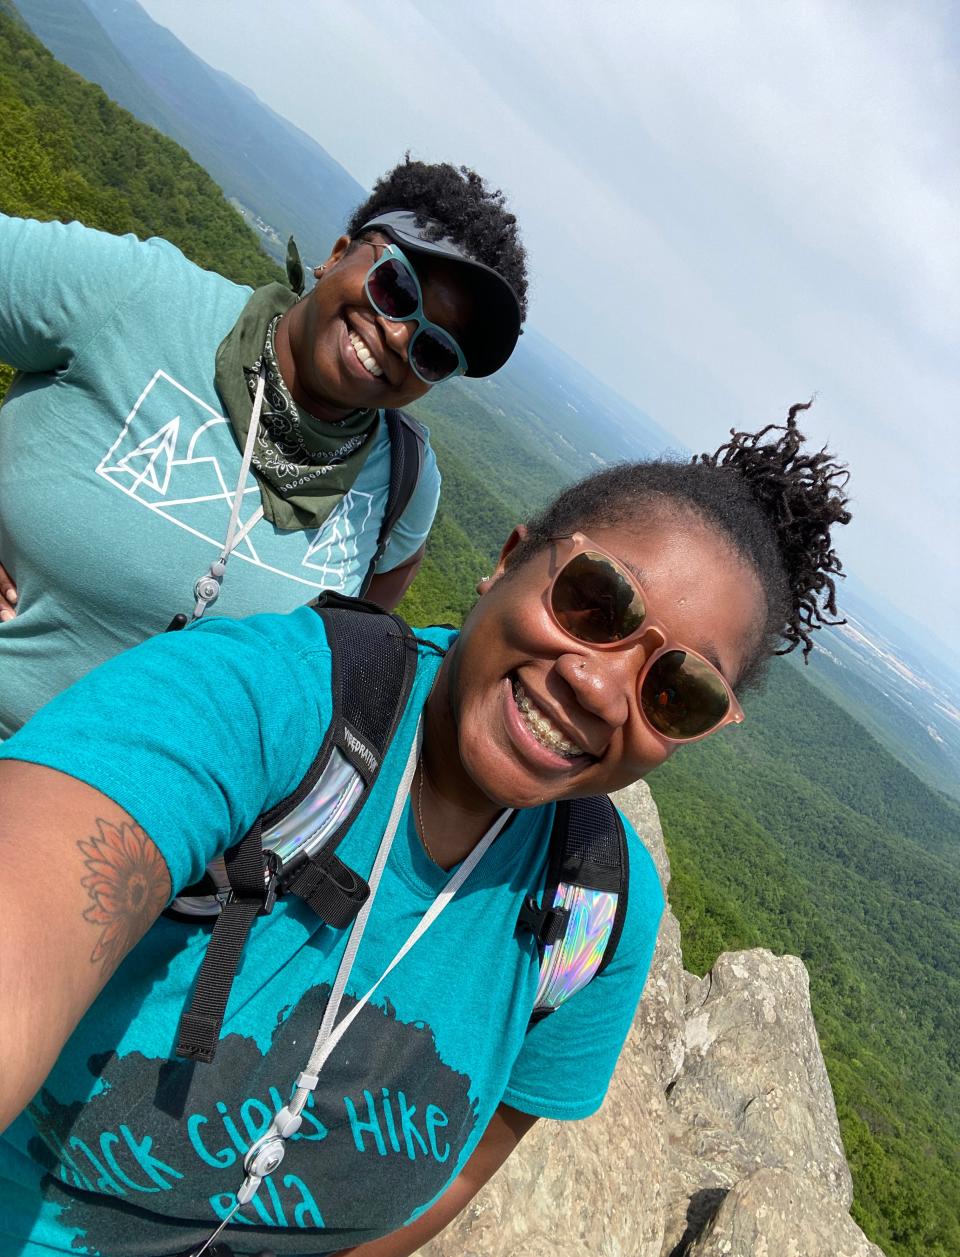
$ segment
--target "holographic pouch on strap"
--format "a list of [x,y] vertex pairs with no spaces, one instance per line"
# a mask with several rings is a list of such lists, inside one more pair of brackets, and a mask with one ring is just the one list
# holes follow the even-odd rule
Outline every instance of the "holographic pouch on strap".
[[568,916],[565,930],[555,943],[544,948],[534,1012],[543,1009],[551,1011],[589,983],[604,962],[616,918],[619,894],[564,883],[557,887],[552,910],[566,912]]
[[531,1021],[536,1021],[549,1014],[598,975],[611,960],[619,940],[627,904],[629,866],[625,832],[619,814],[606,795],[557,803],[546,882],[541,905],[531,896],[521,911],[518,925],[534,932],[540,956],[540,975]]

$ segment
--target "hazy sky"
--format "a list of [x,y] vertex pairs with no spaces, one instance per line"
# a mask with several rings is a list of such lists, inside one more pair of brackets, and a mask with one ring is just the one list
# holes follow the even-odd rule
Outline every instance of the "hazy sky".
[[366,186],[409,147],[418,158],[469,163],[507,192],[522,224],[534,275],[531,323],[693,448],[713,449],[732,425],[751,427],[783,416],[791,402],[819,395],[806,430],[850,462],[856,520],[840,537],[847,568],[951,644],[960,620],[960,371],[956,357],[960,335],[960,11],[955,3],[824,0],[644,3],[629,0],[271,0],[140,0],[147,10],[208,62],[226,71],[315,138]]

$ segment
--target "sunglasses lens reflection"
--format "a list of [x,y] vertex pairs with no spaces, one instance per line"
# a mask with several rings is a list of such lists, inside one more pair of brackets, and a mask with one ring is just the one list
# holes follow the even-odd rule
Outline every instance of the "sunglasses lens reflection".
[[460,361],[456,350],[451,340],[438,330],[424,328],[416,336],[412,344],[410,352],[412,360],[421,377],[430,382],[438,382],[447,378],[459,369]]
[[644,713],[653,727],[665,737],[678,740],[692,739],[710,731],[724,719],[729,709],[729,695],[721,678],[709,664],[685,650],[669,650],[655,660],[643,680],[640,697]]
[[386,259],[375,267],[369,275],[367,281],[368,292],[371,299],[380,312],[389,318],[400,319],[412,316],[418,308],[419,300],[415,280],[409,271],[396,259]]
[[621,641],[640,627],[646,615],[646,609],[639,592],[611,561],[601,554],[588,551],[575,556],[558,574],[552,589],[552,611],[559,625],[573,637],[585,643],[606,644]]

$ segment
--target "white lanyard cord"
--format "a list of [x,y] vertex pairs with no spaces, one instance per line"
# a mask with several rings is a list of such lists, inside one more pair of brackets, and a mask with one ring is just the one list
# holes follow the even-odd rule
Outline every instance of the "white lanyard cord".
[[[389,850],[385,835],[370,877],[371,893],[358,917],[345,950],[330,999],[306,1069],[298,1079],[298,1089],[290,1107],[299,1114],[316,1084],[316,1077],[347,1030],[382,983],[443,912],[502,830],[512,814],[511,808],[500,815],[445,885],[380,977],[351,1011],[333,1028],[344,990],[363,934]],[[412,748],[388,826],[391,845],[416,768],[423,731],[418,727],[417,738]]]
[[379,978],[350,1012],[337,1024],[336,1019],[409,793],[422,748],[422,722],[421,718],[369,879],[370,893],[357,917],[348,939],[314,1045],[305,1069],[297,1077],[295,1093],[290,1102],[275,1115],[267,1132],[251,1146],[244,1159],[245,1178],[237,1194],[236,1204],[194,1257],[200,1257],[218,1237],[240,1207],[252,1199],[264,1178],[278,1168],[284,1156],[284,1141],[296,1133],[302,1121],[301,1114],[325,1064],[346,1032],[382,983],[444,911],[512,816],[514,809],[507,809],[499,815],[478,844],[452,875]]
[[225,542],[218,558],[211,564],[208,572],[197,581],[194,589],[196,601],[192,619],[196,620],[202,617],[208,607],[219,595],[227,561],[233,551],[265,514],[262,502],[238,532],[239,517],[255,445],[263,402],[266,378],[266,365],[261,364],[236,490],[234,496]]

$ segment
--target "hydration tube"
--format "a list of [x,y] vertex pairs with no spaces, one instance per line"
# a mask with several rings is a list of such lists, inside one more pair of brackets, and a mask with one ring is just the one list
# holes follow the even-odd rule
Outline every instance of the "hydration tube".
[[[217,600],[222,586],[227,561],[233,551],[263,517],[264,510],[262,502],[242,527],[238,528],[239,516],[258,431],[266,380],[265,365],[261,363],[256,392],[244,448],[240,472],[234,497],[225,542],[217,559],[212,562],[207,572],[196,581],[194,587],[195,603],[190,622],[200,619],[211,604]],[[179,612],[171,621],[167,631],[183,628],[188,622],[187,616]]]
[[369,879],[370,893],[355,921],[347,942],[313,1048],[304,1070],[297,1076],[294,1094],[290,1102],[275,1115],[266,1133],[251,1146],[244,1159],[244,1179],[237,1193],[236,1202],[218,1227],[192,1257],[202,1257],[217,1240],[238,1210],[253,1199],[264,1180],[280,1166],[285,1154],[285,1142],[298,1131],[302,1121],[301,1115],[310,1095],[317,1087],[321,1071],[341,1039],[384,980],[444,911],[512,816],[514,809],[507,809],[499,815],[478,844],[451,876],[380,977],[351,1011],[337,1024],[336,1018],[413,780],[422,745],[422,722],[421,718]]

